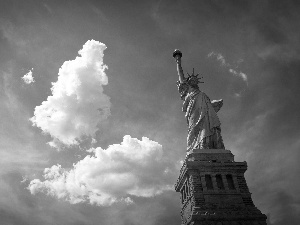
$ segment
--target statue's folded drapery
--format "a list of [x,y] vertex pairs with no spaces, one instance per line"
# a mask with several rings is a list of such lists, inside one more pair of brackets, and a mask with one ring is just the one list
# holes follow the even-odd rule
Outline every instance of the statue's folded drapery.
[[185,112],[185,116],[187,120],[188,128],[187,147],[187,151],[199,148],[202,149],[225,149],[221,135],[221,131],[220,126],[221,124],[216,112],[221,108],[222,104],[222,100],[215,101],[211,102],[208,96],[203,92],[198,89],[194,89],[189,93],[189,85],[185,83],[177,83],[181,97],[184,101],[182,111]]

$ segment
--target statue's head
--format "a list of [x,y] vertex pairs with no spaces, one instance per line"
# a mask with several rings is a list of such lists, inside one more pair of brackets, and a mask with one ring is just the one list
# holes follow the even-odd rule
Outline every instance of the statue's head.
[[195,75],[194,74],[194,69],[192,75],[190,75],[188,74],[187,82],[189,86],[195,89],[199,89],[198,84],[201,83],[205,83],[201,81],[200,80],[204,77],[198,78],[199,74]]
[[191,76],[192,77],[188,77],[187,82],[189,86],[195,89],[199,89],[198,85],[199,81],[197,77],[195,78]]

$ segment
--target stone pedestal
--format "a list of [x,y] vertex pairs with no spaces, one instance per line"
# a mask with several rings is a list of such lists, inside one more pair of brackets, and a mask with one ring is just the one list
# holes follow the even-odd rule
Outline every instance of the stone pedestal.
[[180,171],[179,177],[175,185],[175,190],[181,193],[182,210],[181,211],[182,225],[267,225],[266,221],[267,217],[258,209],[254,205],[245,179],[244,174],[247,169],[247,162],[234,162],[234,156],[229,150],[219,149],[196,149],[188,154]]

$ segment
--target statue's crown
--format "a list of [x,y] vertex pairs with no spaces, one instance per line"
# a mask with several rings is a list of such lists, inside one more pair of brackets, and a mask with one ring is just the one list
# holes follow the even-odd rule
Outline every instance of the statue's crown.
[[198,84],[199,83],[204,83],[203,81],[199,81],[204,77],[199,77],[198,78],[199,74],[194,75],[194,67],[193,69],[193,73],[190,75],[188,72],[187,75],[188,75],[187,80],[188,85],[196,87]]

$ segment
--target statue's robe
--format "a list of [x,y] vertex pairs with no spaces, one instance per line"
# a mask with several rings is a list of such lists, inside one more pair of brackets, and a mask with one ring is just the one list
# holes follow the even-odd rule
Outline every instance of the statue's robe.
[[182,110],[185,114],[188,126],[187,151],[190,151],[194,149],[225,149],[221,135],[221,131],[220,126],[221,124],[216,112],[222,107],[223,100],[220,100],[211,102],[208,96],[203,92],[198,89],[194,89],[190,90],[189,86],[185,83],[179,83],[178,85],[179,91],[183,100],[184,100]]

